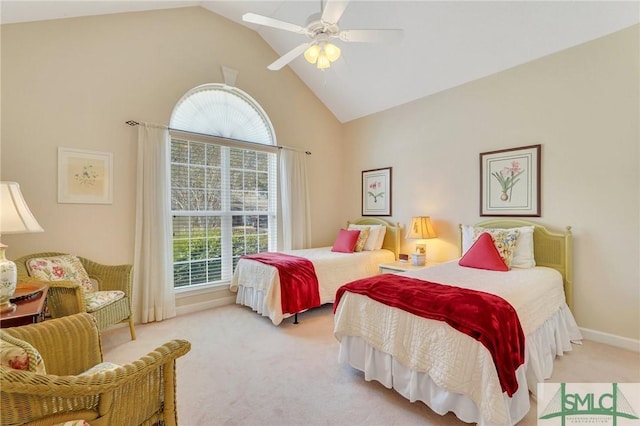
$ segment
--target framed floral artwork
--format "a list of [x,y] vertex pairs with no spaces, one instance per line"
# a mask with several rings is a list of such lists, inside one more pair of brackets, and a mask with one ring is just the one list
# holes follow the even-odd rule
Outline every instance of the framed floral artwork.
[[112,153],[58,147],[58,203],[111,204],[113,196],[113,170]]
[[540,193],[541,171],[541,144],[481,153],[480,158],[480,216],[520,216],[537,217],[541,216],[541,197]]
[[391,216],[392,206],[391,197],[392,167],[362,171],[362,216]]

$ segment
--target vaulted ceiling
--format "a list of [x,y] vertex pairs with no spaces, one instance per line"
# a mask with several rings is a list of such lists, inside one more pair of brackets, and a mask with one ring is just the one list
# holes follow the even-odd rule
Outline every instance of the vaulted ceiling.
[[[404,30],[404,37],[398,43],[355,43],[335,42],[342,50],[342,57],[326,70],[319,70],[300,56],[288,65],[308,86],[342,123],[399,105],[524,63],[614,32],[640,22],[640,3],[635,1],[465,1],[371,1],[351,0],[339,22],[340,29],[360,29],[383,28]],[[321,12],[321,1],[88,1],[23,1],[3,0],[0,5],[0,16],[2,24],[42,20],[188,6],[200,6],[257,31],[276,53],[274,59],[307,40],[305,35],[242,22],[242,14],[251,12],[303,26],[311,14]]]

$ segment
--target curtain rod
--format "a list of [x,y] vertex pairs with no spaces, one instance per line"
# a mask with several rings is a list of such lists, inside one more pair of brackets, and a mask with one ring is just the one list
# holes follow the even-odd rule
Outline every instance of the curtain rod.
[[[269,145],[254,142],[232,139],[219,136],[205,134],[167,127],[168,130],[172,130],[181,132],[189,134],[205,136],[214,137],[226,140],[250,144],[258,145],[264,147]],[[309,151],[305,151],[298,149],[285,146],[274,146],[278,149],[285,149],[299,152],[303,152],[307,155],[313,154]],[[129,120],[124,123],[130,126],[137,126],[141,123],[133,120]]]

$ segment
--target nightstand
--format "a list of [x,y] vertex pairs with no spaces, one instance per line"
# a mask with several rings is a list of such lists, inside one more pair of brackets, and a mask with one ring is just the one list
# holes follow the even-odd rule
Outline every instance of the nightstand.
[[440,262],[428,262],[424,265],[418,266],[412,265],[411,261],[405,262],[395,261],[397,262],[385,263],[379,265],[379,274],[389,273],[408,272],[406,271],[418,270],[430,267],[438,264]]

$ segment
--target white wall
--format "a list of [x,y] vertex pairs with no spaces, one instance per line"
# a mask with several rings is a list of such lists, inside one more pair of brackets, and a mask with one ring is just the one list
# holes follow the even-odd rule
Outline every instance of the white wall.
[[[574,312],[580,327],[634,339],[640,339],[639,163],[640,26],[636,26],[615,34],[405,105],[346,124],[344,138],[346,164],[353,165],[347,176],[348,210],[352,216],[359,212],[360,170],[393,166],[393,219],[406,225],[413,215],[430,215],[440,238],[427,241],[427,259],[448,260],[458,256],[457,224],[480,222],[479,209],[479,153],[542,143],[542,217],[531,219],[560,231],[570,224],[574,237]],[[406,242],[405,251],[412,250],[413,243]]]

